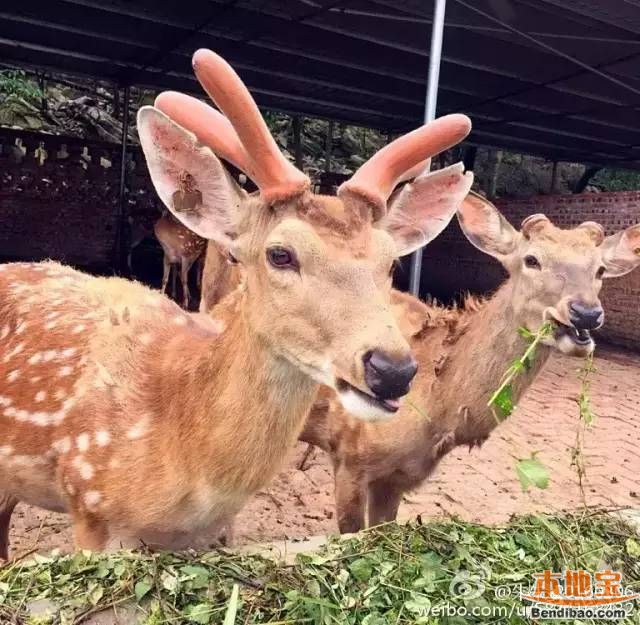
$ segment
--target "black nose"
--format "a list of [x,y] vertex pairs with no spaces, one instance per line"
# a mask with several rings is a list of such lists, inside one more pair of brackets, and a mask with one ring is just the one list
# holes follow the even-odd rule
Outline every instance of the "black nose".
[[604,320],[604,310],[598,305],[586,305],[578,301],[574,301],[569,305],[570,313],[570,319],[575,328],[579,330],[593,330],[599,328],[602,324]]
[[392,399],[408,394],[409,386],[417,371],[417,364],[412,356],[400,357],[393,357],[380,351],[374,350],[366,353],[363,358],[365,374],[365,382],[374,394],[381,399]]

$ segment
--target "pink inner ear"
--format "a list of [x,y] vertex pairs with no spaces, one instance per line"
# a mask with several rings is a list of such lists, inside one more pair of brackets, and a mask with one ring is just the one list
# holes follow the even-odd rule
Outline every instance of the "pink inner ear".
[[628,241],[633,253],[637,256],[640,256],[640,224],[629,228],[625,233],[625,237]]
[[393,201],[383,224],[395,239],[399,251],[404,254],[426,244],[438,235],[446,227],[466,196],[473,182],[473,175],[469,172],[463,173],[464,166],[461,163],[420,176],[412,183],[405,186]]
[[480,232],[484,230],[488,221],[488,217],[490,216],[494,209],[491,203],[475,193],[469,193],[465,199],[459,212],[461,220],[468,229],[476,232]]

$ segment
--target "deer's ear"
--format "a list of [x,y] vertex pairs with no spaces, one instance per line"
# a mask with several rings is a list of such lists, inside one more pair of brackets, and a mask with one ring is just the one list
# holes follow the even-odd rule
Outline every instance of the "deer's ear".
[[137,124],[140,140],[154,186],[160,198],[170,212],[187,227],[200,236],[228,246],[236,233],[236,224],[240,222],[244,192],[233,180],[220,161],[209,148],[199,143],[195,135],[184,129],[159,110],[145,105],[138,111]]
[[471,243],[480,250],[500,260],[514,251],[520,236],[518,232],[504,217],[493,204],[481,196],[472,192],[464,200],[458,212],[458,218],[462,231]]
[[462,162],[446,168],[418,176],[412,183],[405,185],[397,195],[391,199],[386,215],[381,221],[381,227],[385,228],[396,242],[398,256],[406,255],[427,244],[441,233],[448,224],[468,193],[473,182],[472,172],[463,173]]
[[640,224],[637,224],[613,235],[606,237],[602,245],[602,252],[603,260],[606,270],[603,277],[607,278],[623,276],[631,271],[640,264]]

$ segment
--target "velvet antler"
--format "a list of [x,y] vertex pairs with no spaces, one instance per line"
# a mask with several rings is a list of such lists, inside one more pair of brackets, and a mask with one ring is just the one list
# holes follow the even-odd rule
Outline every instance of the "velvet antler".
[[304,192],[310,185],[309,179],[284,157],[270,133],[252,97],[246,87],[231,66],[218,55],[209,50],[201,49],[194,54],[192,64],[197,77],[205,90],[231,122],[250,160],[250,175],[259,188],[261,196],[268,202],[277,202]]
[[468,117],[460,114],[454,114],[443,117],[400,137],[383,148],[359,168],[349,181],[342,184],[338,191],[339,195],[348,194],[356,194],[364,198],[373,205],[375,218],[379,218],[385,213],[387,200],[398,182],[405,179],[407,170],[416,171],[418,164],[423,165],[423,161],[457,144],[467,136],[471,129],[471,123]]
[[156,98],[154,106],[168,116],[179,125],[193,132],[201,143],[210,147],[217,155],[231,163],[251,178],[255,176],[250,157],[229,120],[216,109],[193,97],[178,92],[168,91],[162,93]]

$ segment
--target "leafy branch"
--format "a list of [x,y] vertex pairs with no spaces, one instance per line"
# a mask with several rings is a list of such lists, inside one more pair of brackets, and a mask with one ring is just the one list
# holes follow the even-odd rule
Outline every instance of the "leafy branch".
[[583,501],[586,505],[584,486],[584,479],[586,475],[586,465],[583,452],[585,431],[593,424],[595,417],[591,407],[590,389],[591,385],[591,377],[596,371],[593,361],[593,351],[586,359],[583,367],[579,369],[578,376],[581,385],[581,389],[577,401],[579,412],[579,420],[576,432],[576,441],[571,454],[572,458],[571,463],[576,469],[579,486]]
[[513,401],[513,383],[517,376],[525,372],[530,370],[535,358],[536,350],[541,341],[550,336],[553,331],[553,324],[550,322],[545,322],[534,334],[525,328],[519,328],[518,332],[524,339],[529,341],[529,345],[521,357],[515,360],[506,371],[503,377],[503,381],[490,398],[486,406],[491,408],[497,421],[501,421],[495,411],[496,407],[500,412],[503,419],[511,415],[515,407]]

